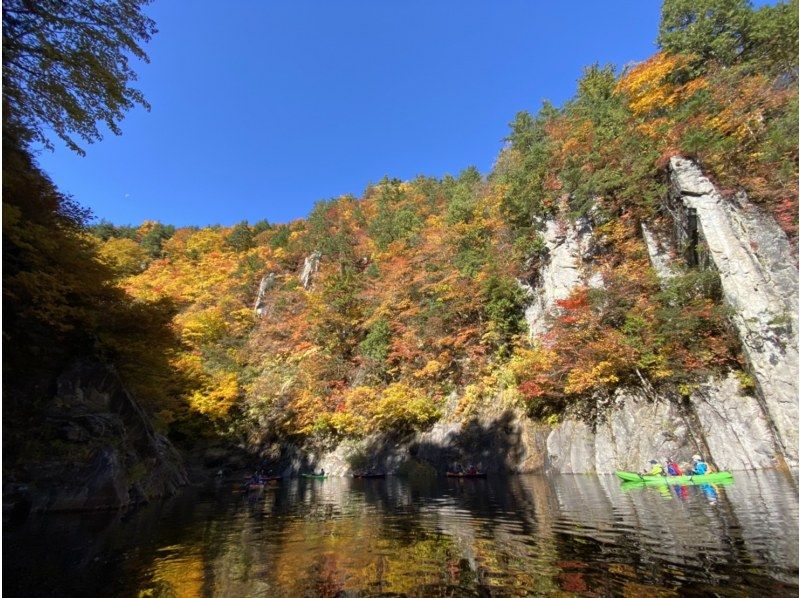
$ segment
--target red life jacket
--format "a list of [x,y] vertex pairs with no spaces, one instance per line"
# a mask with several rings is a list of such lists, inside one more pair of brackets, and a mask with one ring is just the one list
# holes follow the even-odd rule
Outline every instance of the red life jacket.
[[670,460],[667,464],[668,475],[677,476],[682,475],[682,472],[678,464]]

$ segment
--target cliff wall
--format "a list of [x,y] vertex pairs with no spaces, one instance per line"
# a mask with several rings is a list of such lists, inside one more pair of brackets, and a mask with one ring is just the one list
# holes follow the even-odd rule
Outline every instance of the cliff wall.
[[[640,470],[649,459],[671,457],[685,461],[698,452],[720,469],[739,470],[797,467],[797,260],[786,237],[773,220],[740,195],[732,201],[724,199],[695,163],[674,157],[669,165],[672,184],[668,207],[673,215],[674,233],[670,236],[643,227],[642,233],[655,271],[664,280],[672,276],[674,265],[713,268],[719,273],[725,301],[731,310],[731,320],[739,335],[756,389],[743,388],[737,373],[702,380],[686,395],[671,389],[655,390],[644,378],[638,386],[622,388],[595,406],[596,418],[591,423],[577,415],[567,415],[556,425],[531,421],[516,407],[497,397],[480,407],[477,418],[462,422],[454,415],[455,403],[451,400],[444,417],[426,432],[392,442],[380,437],[342,444],[334,450],[315,454],[297,453],[286,462],[286,474],[313,466],[341,476],[367,466],[397,474],[413,462],[442,472],[455,463],[474,463],[489,470],[510,472],[611,473],[617,469]],[[566,298],[577,284],[603,285],[591,259],[592,222],[585,217],[570,223],[550,221],[543,224],[546,252],[534,285],[523,284],[532,300],[525,313],[533,341],[547,331],[548,317],[556,313],[558,300]]]

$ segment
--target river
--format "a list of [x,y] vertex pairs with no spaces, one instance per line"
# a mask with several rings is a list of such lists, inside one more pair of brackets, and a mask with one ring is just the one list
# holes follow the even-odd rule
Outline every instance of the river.
[[516,476],[484,480],[325,479],[321,480],[289,479],[258,492],[242,493],[230,480],[207,487],[190,489],[179,496],[125,513],[50,514],[3,526],[3,588],[6,595],[155,596],[463,596],[511,596],[537,594],[652,595],[796,596],[798,591],[798,491],[791,479],[778,472],[736,472],[733,483],[723,486],[653,487],[626,489],[612,476]]

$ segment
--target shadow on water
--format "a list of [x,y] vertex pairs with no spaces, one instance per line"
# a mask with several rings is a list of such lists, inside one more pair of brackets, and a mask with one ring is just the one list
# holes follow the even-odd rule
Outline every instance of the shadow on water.
[[797,492],[778,472],[739,473],[729,487],[652,487],[624,491],[612,476],[497,476],[484,480],[438,479],[424,483],[399,479],[291,479],[254,493],[234,492],[231,483],[186,494],[127,514],[50,515],[4,530],[4,590],[10,595],[134,595],[173,596],[516,595],[557,593],[652,594],[662,590],[696,594],[754,595],[797,595]]

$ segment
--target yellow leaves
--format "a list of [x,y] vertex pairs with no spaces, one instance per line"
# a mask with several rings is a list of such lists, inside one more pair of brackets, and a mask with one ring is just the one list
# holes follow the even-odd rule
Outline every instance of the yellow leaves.
[[717,111],[708,121],[709,126],[724,135],[732,137],[740,142],[755,141],[765,126],[767,111],[779,104],[781,98],[770,89],[769,81],[761,75],[756,74],[739,81],[734,90],[727,90],[723,88],[715,89],[715,98],[721,106],[721,110]]
[[256,317],[252,309],[248,308],[233,309],[229,314],[230,321],[228,323],[228,327],[229,333],[235,336],[240,336],[246,334],[252,327],[256,320]]
[[365,413],[369,413],[371,409],[374,405],[379,395],[379,390],[372,387],[364,386],[359,386],[349,390],[346,394],[345,403],[347,410]]
[[384,390],[381,397],[374,410],[373,422],[377,428],[385,430],[406,430],[424,427],[439,417],[440,413],[433,401],[420,390],[409,386],[403,383],[393,383]]
[[307,435],[313,432],[318,418],[320,414],[326,411],[323,399],[320,395],[304,388],[297,391],[297,395],[291,405],[293,416],[291,420],[288,424],[290,427],[286,432]]
[[218,419],[226,416],[231,408],[235,403],[239,395],[238,379],[236,373],[221,373],[214,376],[203,389],[194,391],[189,399],[190,406],[195,410],[214,419]]
[[425,378],[435,378],[443,371],[447,369],[447,365],[435,359],[431,359],[426,363],[424,367],[413,373],[414,377],[418,379]]
[[463,420],[466,420],[476,415],[484,399],[484,389],[482,385],[476,384],[470,384],[464,389],[464,393],[460,399],[455,414]]
[[554,351],[538,346],[529,349],[520,347],[516,348],[512,357],[509,363],[509,368],[517,380],[521,380],[526,378],[537,372],[547,372],[555,362],[557,357]]
[[218,309],[214,308],[210,308],[205,310],[185,313],[176,317],[176,322],[180,329],[183,339],[193,345],[198,347],[204,344],[214,342],[220,339],[227,332],[227,327],[225,319]]
[[356,437],[363,436],[367,431],[367,420],[361,415],[356,413],[344,412],[336,412],[332,413],[324,413],[318,416],[313,425],[314,432],[331,433],[340,437]]
[[629,107],[635,116],[644,117],[665,109],[670,108],[691,97],[698,91],[707,87],[709,82],[704,78],[697,78],[682,84],[676,84],[669,81],[667,76],[686,65],[692,60],[691,56],[672,54],[659,53],[631,69],[622,76],[617,85],[616,91],[627,95],[629,99]]
[[213,250],[220,250],[223,248],[225,239],[225,231],[221,229],[204,228],[196,232],[190,237],[186,243],[185,250],[187,254],[202,254],[211,252]]
[[568,376],[566,385],[564,391],[569,394],[579,394],[598,385],[604,385],[611,386],[619,382],[620,378],[616,373],[616,369],[615,365],[608,361],[601,361],[592,367],[589,371],[579,368],[573,369]]
[[98,250],[98,258],[114,270],[120,276],[128,276],[139,272],[145,267],[148,257],[146,253],[137,242],[132,239],[124,238],[116,238],[112,237],[100,246]]

